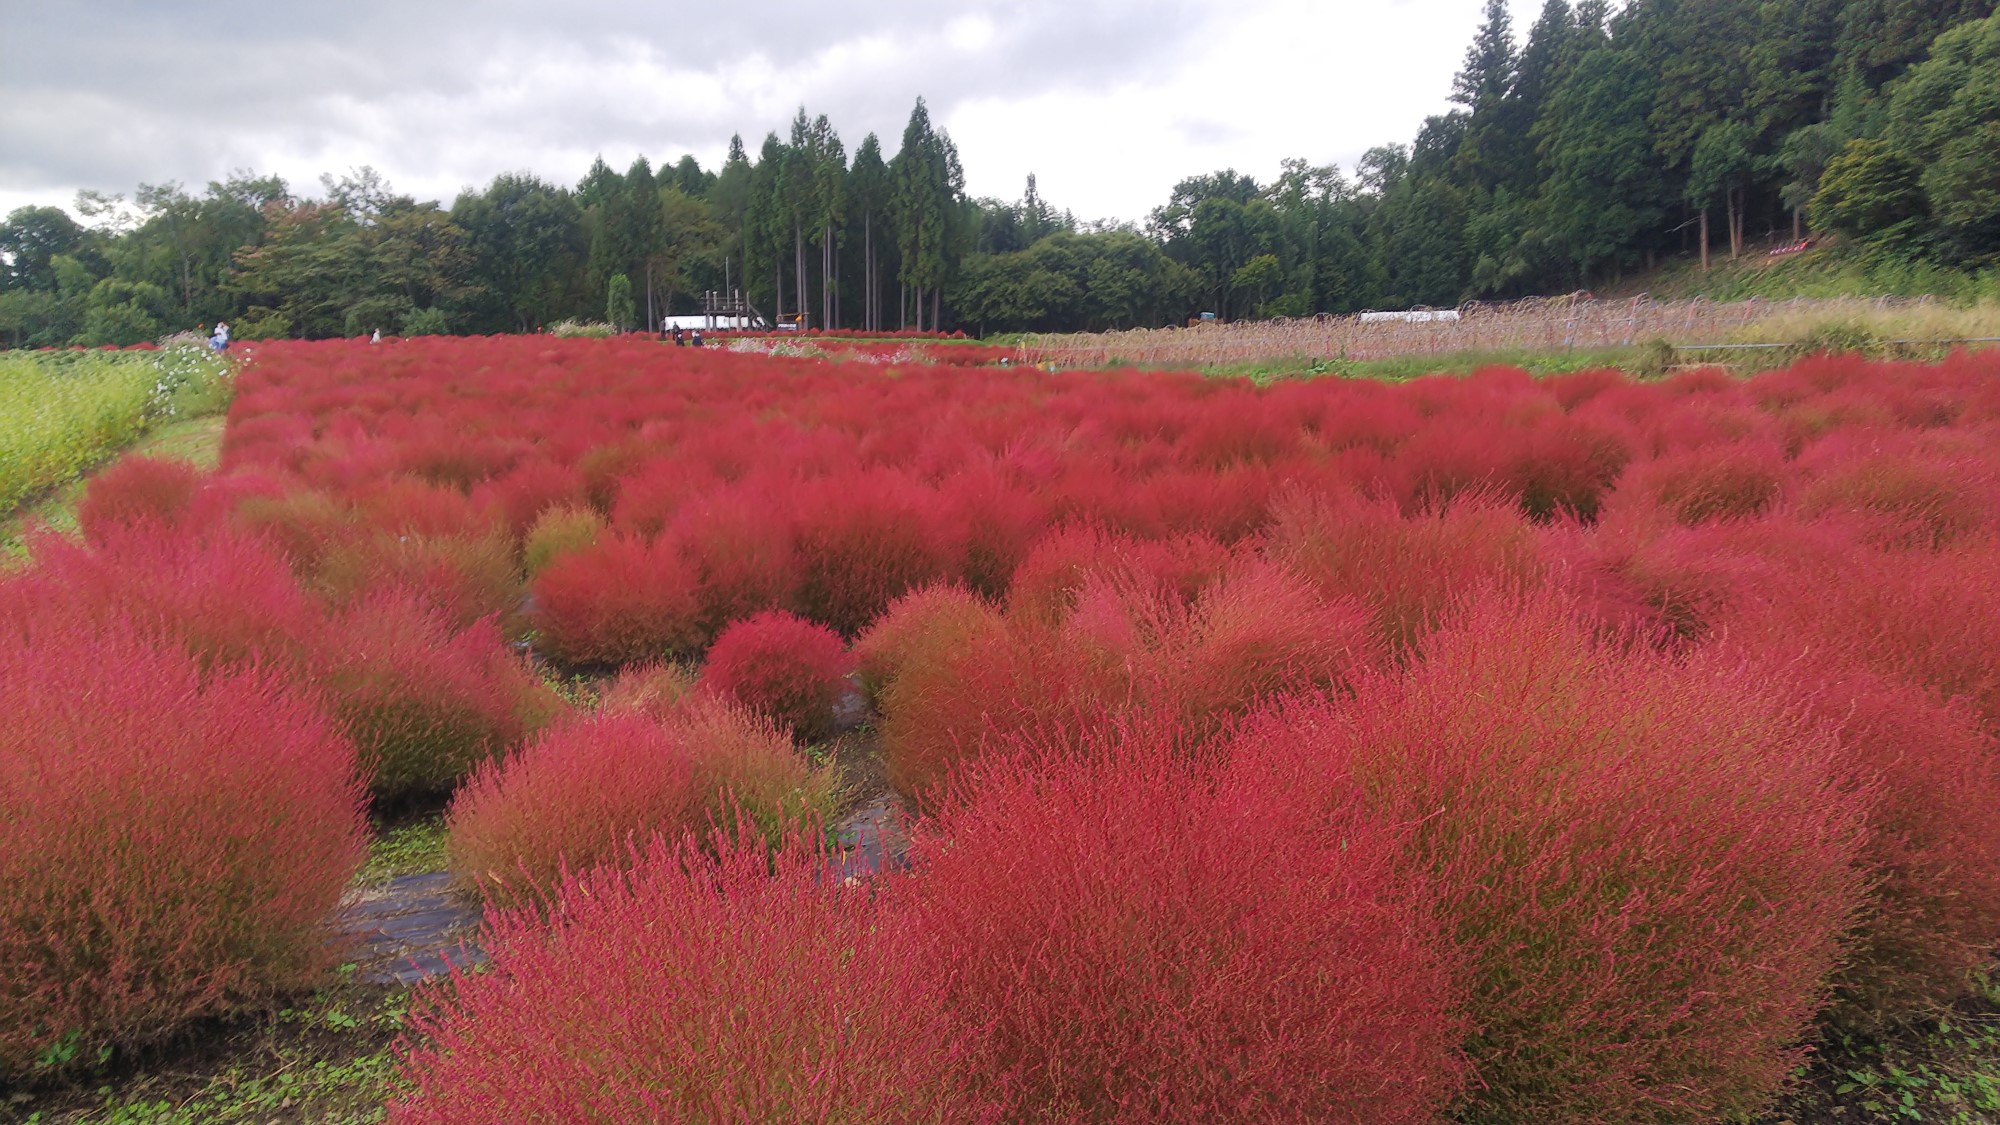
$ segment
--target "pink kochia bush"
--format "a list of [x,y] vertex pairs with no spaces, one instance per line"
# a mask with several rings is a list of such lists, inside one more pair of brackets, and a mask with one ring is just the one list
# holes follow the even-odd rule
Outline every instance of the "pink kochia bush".
[[1180,588],[1125,569],[1124,559],[1112,556],[1102,573],[1087,575],[1058,624],[1007,618],[963,592],[934,589],[899,604],[857,643],[881,710],[883,755],[892,784],[926,801],[956,772],[993,749],[1024,736],[1072,744],[1123,715],[1171,715],[1182,743],[1192,749],[1214,737],[1260,703],[1290,693],[1338,690],[1382,658],[1369,612],[1356,600],[1322,598],[1309,582],[1277,564],[1252,561],[1214,579],[1186,604]]
[[448,814],[450,866],[458,883],[501,903],[533,900],[550,895],[566,873],[629,863],[636,848],[652,837],[707,831],[711,825],[748,825],[775,841],[792,828],[830,814],[839,791],[831,770],[811,768],[771,722],[717,700],[689,698],[654,713],[623,707],[557,724],[504,760],[481,766],[457,794]]
[[536,576],[530,588],[535,603],[532,619],[541,633],[540,648],[549,655],[573,665],[619,664],[659,658],[692,649],[701,639],[698,573],[671,539],[644,540],[620,535],[605,535],[592,545],[560,555]]
[[278,676],[254,668],[205,675],[192,654],[132,630],[50,616],[28,628],[0,627],[0,1081],[24,1078],[69,1059],[88,1067],[106,1050],[157,1043],[196,1018],[241,1010],[318,981],[338,954],[323,926],[364,854],[364,830],[353,748],[309,697],[288,691]]
[[[1916,1016],[1965,994],[1970,973],[1990,963],[2000,924],[2000,743],[1982,730],[1969,708],[1940,701],[1920,686],[1871,674],[1820,653],[1796,660],[1794,676],[1812,714],[1828,723],[1839,737],[1839,767],[1851,785],[1872,787],[1877,794],[1863,861],[1876,882],[1872,903],[1859,920],[1837,984],[1836,1021],[1864,1027]],[[1768,664],[1783,667],[1787,657],[1767,651]]]
[[701,673],[702,686],[776,722],[779,726],[808,741],[832,732],[853,661],[840,637],[831,630],[782,611],[769,611],[725,628],[709,651]]
[[1003,632],[1007,625],[995,607],[978,595],[958,586],[931,586],[901,596],[857,640],[854,648],[859,686],[871,701],[877,701],[903,668],[939,650],[957,647],[969,642],[976,635]]
[[1421,663],[1403,678],[1363,682],[1350,706],[1296,701],[1241,737],[1235,759],[1295,764],[1267,772],[1266,785],[1303,795],[1329,785],[1318,805],[1341,816],[1357,784],[1375,815],[1410,829],[1406,857],[1428,877],[1468,995],[1471,1033],[1464,1043],[1476,1072],[1460,1114],[1478,1122],[1588,1123],[1711,1120],[1757,1112],[1796,1066],[1868,883],[1860,864],[1871,792],[1841,782],[1833,739],[1773,696],[1752,666],[1718,662],[1687,667],[1594,643],[1558,598],[1490,595],[1425,642]]
[[1377,1125],[1432,1122],[1458,1092],[1460,1079],[1458,996],[1421,885],[1398,870],[1398,832],[1349,799],[1323,817],[1305,817],[1284,788],[1204,777],[1177,753],[1169,731],[1143,729],[1093,740],[1088,754],[1038,762],[1033,748],[984,773],[977,790],[920,827],[908,886],[931,963],[951,966],[949,1000],[962,1025],[991,1028],[995,1080],[1016,1097],[1014,1120],[1073,1122],[1319,1122]]
[[555,1121],[621,1125],[703,1121],[942,1125],[973,1125],[1000,1120],[1001,1104],[981,1086],[989,1070],[979,1030],[950,1018],[942,990],[950,966],[925,956],[910,915],[890,908],[873,889],[828,877],[825,853],[796,842],[775,852],[719,837],[706,849],[688,838],[647,843],[630,871],[606,869],[567,880],[553,903],[554,927],[535,910],[501,911],[488,919],[490,971],[461,975],[420,995],[413,1024],[425,1038],[403,1063],[410,1089],[390,1110],[395,1125],[484,1125],[496,1121]]
[[343,720],[359,748],[362,773],[377,796],[397,797],[448,790],[477,766],[496,757],[548,718],[560,705],[504,645],[497,626],[489,620],[460,631],[421,598],[392,589],[370,595],[331,623],[317,673],[333,712]]
[[176,460],[129,455],[93,478],[77,511],[78,525],[93,543],[118,530],[144,524],[170,528],[182,522],[196,505],[202,490],[202,474],[194,465]]

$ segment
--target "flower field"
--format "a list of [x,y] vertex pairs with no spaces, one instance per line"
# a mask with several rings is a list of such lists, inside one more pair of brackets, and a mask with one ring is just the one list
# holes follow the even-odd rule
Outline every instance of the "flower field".
[[[294,991],[337,956],[318,929],[362,858],[368,804],[447,799],[448,857],[461,892],[486,900],[489,969],[425,986],[418,999],[390,1121],[1724,1122],[1767,1111],[1823,1035],[1880,1035],[1962,998],[2000,944],[2000,353],[1960,353],[1934,365],[1820,356],[1748,379],[1700,369],[1645,383],[1606,370],[1539,379],[1505,368],[1394,385],[1331,379],[1264,387],[1191,375],[813,359],[612,338],[266,343],[238,378],[218,473],[133,458],[92,483],[75,540],[45,536],[0,593],[0,1081],[45,1082]],[[842,878],[829,832],[859,784],[821,751],[861,709],[865,744],[910,817],[908,866]]]

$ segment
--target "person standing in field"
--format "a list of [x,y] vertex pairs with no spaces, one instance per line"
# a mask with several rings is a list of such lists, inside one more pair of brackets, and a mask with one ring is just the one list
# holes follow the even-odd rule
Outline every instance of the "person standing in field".
[[381,341],[381,334],[379,328],[376,328],[373,332],[370,340],[371,344],[379,344]]
[[229,328],[226,322],[218,321],[210,341],[210,345],[213,351],[218,352],[226,351],[229,345]]
[[703,345],[701,330],[697,328],[691,331],[690,341],[691,345],[698,348]]

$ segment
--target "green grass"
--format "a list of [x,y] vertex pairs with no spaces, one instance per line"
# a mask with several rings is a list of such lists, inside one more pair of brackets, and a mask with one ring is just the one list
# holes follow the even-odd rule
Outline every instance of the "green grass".
[[444,870],[446,835],[443,813],[435,813],[413,822],[383,829],[371,844],[368,858],[355,880],[358,885],[378,885],[406,875],[429,873]]
[[392,1046],[403,1030],[409,1003],[408,990],[352,984],[353,966],[347,966],[341,982],[296,1004],[231,1025],[213,1027],[200,1041],[183,1044],[178,1054],[136,1061],[142,1064],[102,1080],[100,1084],[26,1094],[0,1104],[0,1114],[12,1109],[26,1125],[260,1125],[273,1121],[318,1123],[322,1125],[374,1125],[386,1118],[386,1103],[399,1087]]
[[[88,487],[89,475],[75,476],[0,520],[0,566],[26,555],[26,535],[35,525],[45,525],[52,530],[67,534],[76,530],[76,508]],[[213,470],[219,462],[225,420],[218,414],[179,418],[161,425],[118,456],[136,455],[185,460],[205,470]]]
[[59,352],[0,354],[0,511],[10,511],[36,494],[75,476],[107,453],[130,443],[143,431],[154,396],[156,373],[152,357],[145,353]]
[[1206,374],[1228,377],[1244,377],[1261,384],[1293,379],[1332,377],[1400,382],[1431,374],[1466,374],[1490,366],[1517,366],[1537,375],[1558,374],[1598,368],[1614,368],[1635,373],[1661,367],[1657,349],[1631,347],[1595,350],[1535,351],[1478,351],[1429,355],[1411,355],[1369,360],[1351,360],[1304,357],[1216,366],[1205,369]]
[[1961,303],[2000,298],[2000,270],[1970,271],[1888,258],[1848,244],[1825,244],[1800,253],[1771,258],[1766,247],[1755,247],[1734,263],[1724,255],[1712,255],[1710,271],[1702,273],[1697,257],[1676,258],[1650,273],[1612,288],[1620,296],[1646,291],[1661,299],[1703,297],[1719,300],[1901,296],[1934,296]]
[[222,420],[233,390],[233,364],[193,339],[175,338],[159,350],[122,352],[78,350],[0,353],[0,564],[22,557],[24,531],[38,521],[61,531],[74,530],[74,509],[88,475],[126,451],[187,460],[212,469],[219,459]]
[[1783,1106],[1785,1119],[1798,1121],[1921,1122],[1943,1125],[1987,1125],[2000,1119],[2000,966],[1980,977],[1974,995],[1928,1022],[1873,1037],[1837,1035],[1821,1046],[1813,1064],[1801,1072],[1802,1084]]

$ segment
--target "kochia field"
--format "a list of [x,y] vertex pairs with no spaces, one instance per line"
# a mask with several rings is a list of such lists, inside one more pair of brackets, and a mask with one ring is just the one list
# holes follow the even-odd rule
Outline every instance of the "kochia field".
[[[1824,1028],[1872,1032],[1960,995],[2000,941],[2000,360],[1974,352],[1924,366],[1825,355],[1746,379],[1712,368],[1641,383],[1610,370],[1538,379],[1508,368],[1396,385],[1329,379],[1272,385],[1153,372],[851,362],[545,337],[264,344],[240,376],[218,474],[130,460],[93,483],[78,540],[43,539],[30,566],[1,578],[0,730],[1,977],[0,1074],[41,1072],[53,1046],[154,1043],[194,1017],[268,1002],[327,964],[310,919],[331,910],[358,856],[365,803],[451,794],[452,861],[466,893],[487,898],[491,970],[424,992],[391,1120],[1210,1121],[1694,1121],[1761,1112]],[[824,828],[852,791],[816,743],[857,713],[912,824],[907,867],[835,879]],[[199,856],[169,879],[102,825]],[[218,725],[206,759],[167,733],[188,713]]]

